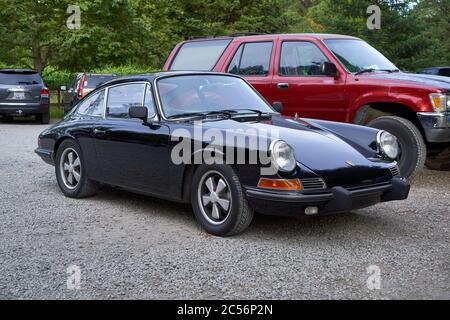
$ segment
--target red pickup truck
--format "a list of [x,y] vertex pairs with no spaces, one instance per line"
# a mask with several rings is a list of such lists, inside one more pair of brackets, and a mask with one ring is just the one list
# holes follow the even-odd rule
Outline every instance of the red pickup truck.
[[320,119],[366,125],[389,131],[397,137],[402,151],[398,161],[402,176],[413,177],[424,165],[427,155],[431,157],[442,153],[448,148],[450,141],[450,79],[445,77],[404,73],[379,52],[363,40],[349,36],[317,34],[288,34],[282,35],[240,35],[225,37],[196,38],[178,44],[173,50],[164,66],[164,70],[214,71],[231,73],[241,75],[248,81],[277,109],[286,115]]

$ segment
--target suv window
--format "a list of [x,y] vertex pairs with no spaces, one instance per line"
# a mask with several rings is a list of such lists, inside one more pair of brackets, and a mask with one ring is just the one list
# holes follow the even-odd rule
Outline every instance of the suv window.
[[116,86],[109,88],[108,94],[107,107],[107,116],[110,118],[129,118],[129,108],[135,106],[143,106],[144,102],[144,98],[145,88],[146,84],[142,83],[136,84],[127,84]]
[[85,88],[95,88],[102,84],[114,79],[118,77],[115,75],[87,75],[85,83]]
[[214,67],[228,45],[232,40],[209,40],[207,41],[200,41],[188,42],[182,45],[172,63],[169,70],[184,71],[211,71]]
[[0,72],[0,84],[9,85],[25,85],[42,84],[43,82],[41,77],[39,73],[23,72],[24,73],[18,72]]
[[322,63],[328,61],[328,60],[319,48],[314,43],[303,41],[290,41],[282,43],[281,55],[280,62],[279,75],[284,76],[316,76],[321,75],[320,67]]
[[256,43],[246,43],[241,45],[235,54],[228,68],[227,72],[240,75],[247,76],[264,76],[268,75],[270,62],[272,52],[273,42],[258,42]]
[[103,90],[89,97],[81,103],[77,110],[77,113],[84,115],[95,116],[103,116],[104,105],[105,91]]
[[440,70],[439,75],[443,76],[450,77],[450,68],[444,68]]

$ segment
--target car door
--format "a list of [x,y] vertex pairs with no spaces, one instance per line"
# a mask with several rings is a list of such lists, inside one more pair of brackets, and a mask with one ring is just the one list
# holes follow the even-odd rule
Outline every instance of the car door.
[[[151,84],[144,82],[134,82],[115,85],[107,89],[107,97],[105,116],[94,128],[95,144],[98,159],[101,169],[102,181],[109,184],[138,190],[160,195],[166,193],[168,180],[168,165],[170,158],[168,147],[169,139],[169,129],[166,125],[158,123]],[[129,108],[133,106],[147,106],[149,114],[149,122],[138,119],[129,119]]]
[[337,77],[321,75],[321,63],[330,61],[318,45],[310,41],[296,40],[289,40],[287,41],[282,41],[277,45],[278,56],[273,79],[272,89],[274,100],[283,104],[283,114],[293,116],[297,114],[301,117],[312,118],[317,118],[336,121],[346,121],[345,90],[345,73],[340,73]]
[[271,95],[272,73],[273,68],[271,66],[273,60],[274,48],[274,42],[271,40],[269,41],[247,42],[240,45],[236,50],[227,68],[227,72],[239,75],[243,77],[260,93],[270,102]]

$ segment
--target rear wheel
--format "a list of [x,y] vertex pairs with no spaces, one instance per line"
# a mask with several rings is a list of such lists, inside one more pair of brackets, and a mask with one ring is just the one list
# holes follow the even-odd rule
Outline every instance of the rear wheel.
[[48,112],[43,114],[42,114],[38,116],[38,118],[42,125],[43,124],[49,124],[50,122],[50,113]]
[[224,165],[211,165],[213,166],[202,165],[196,171],[193,178],[192,185],[191,200],[195,216],[200,225],[209,233],[219,236],[231,236],[243,232],[250,224],[253,218],[254,214],[249,207],[238,178],[234,171],[230,166]]
[[81,149],[77,143],[71,140],[66,140],[61,143],[58,149],[55,161],[55,168],[58,185],[65,196],[72,198],[82,198],[92,196],[96,194],[98,190],[98,184],[95,182],[88,179],[86,172],[87,172]]
[[368,126],[382,130],[385,130],[397,137],[400,147],[401,153],[398,159],[398,165],[400,170],[401,176],[410,179],[414,178],[423,168],[426,160],[427,149],[423,138],[418,128],[410,121],[401,117],[389,116],[378,118],[370,122]]

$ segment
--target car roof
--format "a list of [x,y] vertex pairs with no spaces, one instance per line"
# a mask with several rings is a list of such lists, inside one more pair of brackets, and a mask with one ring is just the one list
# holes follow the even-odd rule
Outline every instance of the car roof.
[[166,71],[162,72],[158,72],[139,74],[124,76],[106,82],[97,88],[99,88],[127,82],[145,81],[149,81],[151,82],[158,78],[163,77],[171,76],[188,75],[217,75],[235,77],[239,78],[239,76],[230,74],[215,72],[190,71],[189,71]]
[[0,69],[0,72],[5,73],[39,73],[38,71],[34,69],[30,69],[12,68],[2,68],[4,69]]
[[293,33],[291,34],[251,34],[224,36],[212,36],[198,37],[194,37],[186,41],[187,42],[201,41],[210,40],[231,39],[244,40],[261,40],[259,39],[274,40],[280,38],[284,39],[297,38],[316,40],[341,39],[345,39],[362,40],[356,37],[345,35],[336,34],[314,33]]

